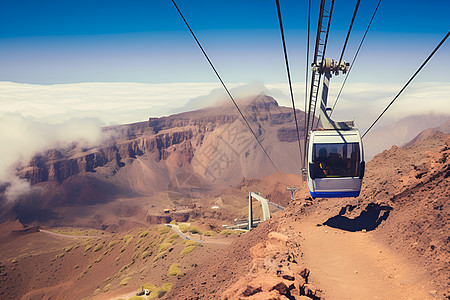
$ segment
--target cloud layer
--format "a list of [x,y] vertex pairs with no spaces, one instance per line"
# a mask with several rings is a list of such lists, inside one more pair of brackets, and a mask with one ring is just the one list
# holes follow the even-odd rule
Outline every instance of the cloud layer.
[[[28,184],[15,177],[15,167],[19,164],[25,164],[37,153],[55,147],[62,146],[75,141],[89,146],[100,142],[101,125],[121,124],[144,121],[151,117],[157,117],[174,113],[198,109],[229,100],[221,85],[217,83],[179,83],[157,84],[131,83],[82,83],[47,85],[23,84],[8,82],[0,82],[0,165],[0,183],[11,183],[8,193],[13,198],[28,188]],[[335,120],[355,120],[356,125],[363,133],[403,86],[397,84],[374,83],[355,83],[346,85],[333,116]],[[389,125],[402,118],[413,115],[434,113],[441,115],[450,115],[450,88],[448,84],[432,82],[428,83],[412,83],[398,99],[374,129]],[[287,83],[265,84],[261,82],[253,82],[249,84],[229,84],[230,91],[236,100],[263,92],[274,97],[282,106],[291,106],[291,100]],[[304,110],[304,83],[295,82],[294,86],[296,105],[298,109]],[[339,82],[332,82],[330,87],[329,106],[333,104],[340,87]]]
[[63,147],[67,146],[73,142],[78,142],[81,147],[90,147],[95,145],[101,141],[101,133],[100,120],[93,118],[75,119],[71,119],[65,122],[56,124],[49,124],[38,121],[33,117],[24,117],[17,113],[7,113],[0,117],[0,184],[9,184],[6,194],[9,200],[13,200],[21,194],[28,192],[30,187],[28,183],[16,177],[16,168],[20,165],[27,164],[35,154],[53,148]]

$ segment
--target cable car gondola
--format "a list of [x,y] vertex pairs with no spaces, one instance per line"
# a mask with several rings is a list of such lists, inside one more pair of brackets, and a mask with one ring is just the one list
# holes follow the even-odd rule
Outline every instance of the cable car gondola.
[[308,148],[308,164],[307,168],[308,178],[308,186],[311,196],[315,198],[350,197],[355,197],[359,196],[365,167],[361,138],[358,130],[353,128],[346,130],[315,130],[310,133]]
[[306,163],[304,172],[306,173],[309,191],[313,198],[357,197],[360,193],[365,167],[362,141],[358,130],[353,127],[353,121],[343,122],[339,122],[333,121],[327,113],[327,101],[329,82],[332,73],[337,75],[341,71],[346,74],[349,65],[344,61],[337,63],[331,59],[327,58],[322,62],[313,65],[313,71],[316,71],[324,75],[322,94],[319,114],[322,121],[322,129],[310,131],[307,141]]

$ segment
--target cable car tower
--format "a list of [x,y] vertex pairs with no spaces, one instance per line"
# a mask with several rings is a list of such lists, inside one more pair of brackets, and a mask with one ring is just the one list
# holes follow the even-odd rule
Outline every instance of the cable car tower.
[[[325,57],[325,52],[334,4],[334,0],[329,1],[321,0],[315,48],[314,59],[312,65],[312,77],[307,117],[304,130],[309,133],[305,139],[305,156],[303,173],[307,180],[310,193],[313,198],[348,197],[359,197],[365,166],[361,138],[358,130],[353,127],[353,121],[343,122],[335,122],[328,113],[327,104],[329,85],[332,75],[346,74],[350,65],[342,60],[344,49],[338,62]],[[323,75],[322,93],[320,102],[319,119],[322,123],[322,128],[314,128],[317,98],[322,75]],[[331,3],[331,8],[325,9],[325,2]]]
[[322,127],[314,130],[310,131],[308,139],[307,160],[307,171],[308,187],[312,197],[330,198],[331,197],[359,197],[364,171],[363,149],[359,131],[353,127],[353,121],[339,122],[332,120],[328,114],[327,103],[329,84],[332,74],[337,75],[341,72],[345,74],[348,70],[349,65],[344,60],[337,64],[333,59],[325,58],[323,62],[314,63],[312,67],[313,71],[323,75],[322,97],[320,103],[319,117],[322,122]]

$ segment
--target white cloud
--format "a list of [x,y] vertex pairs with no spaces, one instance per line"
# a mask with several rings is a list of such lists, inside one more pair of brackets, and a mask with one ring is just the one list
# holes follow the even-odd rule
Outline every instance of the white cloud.
[[[38,152],[74,141],[90,144],[100,141],[100,125],[119,124],[144,121],[151,117],[156,117],[209,106],[219,101],[230,101],[219,83],[177,83],[155,84],[133,83],[82,83],[47,85],[23,84],[8,82],[0,82],[0,158],[0,181],[14,184],[9,190],[11,195],[26,189],[23,182],[18,182],[14,174],[15,166],[19,163],[26,163]],[[332,118],[339,120],[355,120],[356,126],[363,132],[401,89],[402,85],[381,83],[347,83]],[[380,121],[376,128],[388,125],[402,118],[412,115],[434,113],[443,115],[450,114],[450,85],[442,83],[417,83],[413,82],[394,104]],[[272,96],[283,106],[291,106],[288,83],[271,83],[253,82],[249,84],[227,84],[232,94],[239,103],[239,97],[245,97],[262,92]],[[304,110],[305,83],[293,82],[297,109]],[[339,82],[332,80],[330,89],[329,106],[333,104],[340,87]]]
[[48,85],[22,84],[10,82],[0,82],[0,116],[7,112],[17,112],[25,116],[32,116],[39,120],[51,123],[61,122],[73,118],[96,117],[106,124],[119,124],[143,121],[151,117],[167,115],[177,108],[183,106],[192,98],[207,94],[213,89],[220,86],[216,83],[146,84],[142,83],[81,83]]
[[7,113],[0,117],[0,158],[0,184],[8,184],[9,186],[6,192],[9,200],[14,200],[17,196],[30,190],[29,184],[26,182],[17,178],[15,169],[20,165],[27,164],[35,154],[53,148],[63,147],[67,146],[73,142],[78,142],[80,146],[89,147],[93,146],[100,142],[101,138],[101,133],[100,120],[93,118],[75,119],[71,119],[65,122],[56,124],[48,124],[40,122],[32,117],[24,117],[17,113]]

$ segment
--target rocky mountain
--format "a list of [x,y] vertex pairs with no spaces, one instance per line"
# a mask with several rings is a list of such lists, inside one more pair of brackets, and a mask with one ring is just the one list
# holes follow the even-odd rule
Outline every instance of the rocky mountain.
[[[229,104],[158,118],[151,118],[147,121],[126,125],[107,127],[103,129],[104,143],[94,148],[81,148],[76,144],[64,149],[53,149],[35,156],[29,164],[18,169],[18,175],[32,184],[33,192],[15,204],[14,210],[26,223],[37,219],[30,214],[32,210],[42,212],[47,208],[107,203],[119,198],[132,198],[165,193],[172,197],[184,197],[193,193],[214,189],[222,189],[239,182],[245,177],[256,177],[269,175],[276,171],[269,161],[238,113],[235,107]],[[279,106],[274,98],[261,94],[257,96],[241,100],[240,106],[250,125],[278,168],[287,173],[300,173],[299,157],[295,127],[292,109]],[[296,111],[301,125],[304,121],[304,112]],[[39,219],[43,221],[41,213]]]
[[[392,145],[401,146],[408,142],[426,129],[438,127],[450,119],[450,116],[445,114],[422,114],[420,115],[414,115],[403,118],[389,125],[377,127],[375,127],[365,136],[364,141],[365,154],[366,160],[370,160],[377,154],[391,147]],[[385,133],[389,132],[388,135]]]

